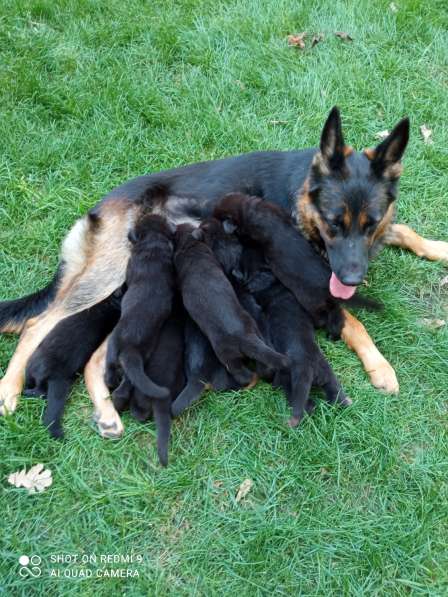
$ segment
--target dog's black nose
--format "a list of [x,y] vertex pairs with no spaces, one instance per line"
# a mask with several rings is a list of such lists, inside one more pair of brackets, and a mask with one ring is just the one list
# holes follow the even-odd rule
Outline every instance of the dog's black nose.
[[343,275],[339,278],[342,283],[343,284],[347,286],[356,286],[360,285],[363,281],[363,273],[361,272],[350,272]]

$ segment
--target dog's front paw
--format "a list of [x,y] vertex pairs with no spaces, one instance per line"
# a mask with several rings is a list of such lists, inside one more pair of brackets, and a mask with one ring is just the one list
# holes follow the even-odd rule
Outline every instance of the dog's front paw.
[[399,394],[399,384],[394,370],[390,364],[386,361],[382,361],[375,368],[368,371],[372,384],[381,391],[391,394]]
[[93,418],[97,426],[99,434],[104,438],[117,439],[124,433],[124,427],[120,417],[113,405],[111,400],[109,399],[105,400],[101,408],[95,411]]
[[441,241],[425,240],[423,247],[423,257],[430,260],[437,261],[442,261],[448,264],[448,242]]
[[16,410],[18,401],[18,397],[20,394],[21,389],[14,387],[8,384],[4,379],[0,381],[0,416],[10,414]]

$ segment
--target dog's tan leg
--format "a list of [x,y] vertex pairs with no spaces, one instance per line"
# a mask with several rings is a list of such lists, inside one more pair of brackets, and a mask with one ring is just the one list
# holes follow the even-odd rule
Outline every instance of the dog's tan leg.
[[104,381],[105,366],[107,347],[107,338],[95,352],[85,367],[84,373],[86,386],[90,397],[94,405],[95,409],[93,418],[97,425],[100,435],[104,438],[118,438],[123,434],[124,428],[121,420],[111,400],[109,391]]
[[342,332],[342,338],[349,348],[353,350],[360,359],[374,386],[379,389],[387,393],[395,394],[399,392],[399,384],[394,370],[388,362],[378,350],[361,322],[348,312],[344,310],[345,320],[344,326]]
[[15,411],[19,397],[23,388],[26,366],[29,358],[40,343],[53,328],[64,316],[63,311],[54,309],[47,312],[45,314],[28,321],[4,376],[0,381],[0,415],[4,415]]
[[385,242],[389,245],[397,246],[411,251],[420,257],[423,257],[429,260],[440,260],[448,263],[448,242],[431,240],[425,239],[419,235],[407,225],[399,224],[393,224],[388,231]]

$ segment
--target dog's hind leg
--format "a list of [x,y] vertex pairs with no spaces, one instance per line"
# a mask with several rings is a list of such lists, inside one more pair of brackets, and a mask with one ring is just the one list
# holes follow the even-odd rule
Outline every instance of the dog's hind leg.
[[17,406],[18,398],[22,391],[24,383],[25,371],[28,360],[34,351],[45,337],[65,315],[63,311],[57,308],[54,308],[35,318],[29,320],[20,338],[15,352],[9,364],[4,376],[0,381],[0,415],[14,412]]
[[94,353],[85,367],[84,372],[86,386],[90,397],[94,405],[95,409],[93,418],[97,425],[100,435],[105,438],[117,438],[121,436],[124,430],[122,422],[119,415],[115,409],[111,399],[109,391],[104,381],[105,366],[107,346],[108,339],[106,339]]
[[202,395],[206,387],[204,383],[198,379],[190,379],[185,387],[171,405],[171,412],[174,418],[178,416],[192,404],[198,400]]
[[399,384],[394,370],[377,348],[361,322],[344,309],[345,322],[342,331],[341,336],[347,346],[355,352],[361,361],[365,370],[368,374],[373,385],[377,388],[387,393],[397,394],[399,391]]
[[43,422],[52,437],[59,439],[63,437],[62,418],[66,402],[72,383],[70,379],[54,379],[48,381],[47,402],[43,418]]
[[411,251],[420,257],[435,261],[438,260],[448,263],[448,242],[425,239],[419,235],[407,225],[399,224],[392,224],[389,229],[385,238],[386,244],[400,247]]

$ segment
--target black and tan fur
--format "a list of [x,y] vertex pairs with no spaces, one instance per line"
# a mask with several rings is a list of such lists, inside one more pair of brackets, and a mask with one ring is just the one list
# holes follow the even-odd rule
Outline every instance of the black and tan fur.
[[[108,296],[123,283],[130,250],[127,235],[142,207],[153,207],[178,223],[187,221],[197,225],[213,208],[213,204],[228,192],[244,192],[278,202],[296,216],[298,225],[329,259],[332,267],[339,268],[338,257],[347,249],[349,232],[364,226],[363,236],[368,246],[362,246],[361,254],[372,256],[384,244],[400,246],[428,259],[448,261],[448,242],[426,240],[406,226],[392,223],[401,160],[409,127],[407,120],[402,121],[378,147],[367,153],[346,150],[342,136],[339,111],[334,108],[324,127],[319,148],[285,152],[259,152],[187,166],[136,178],[116,188],[101,200],[88,214],[74,225],[63,244],[59,273],[53,284],[26,299],[0,303],[0,331],[17,332],[24,330],[17,349],[0,384],[0,413],[14,412],[23,384],[24,372],[28,358],[40,342],[61,319],[96,304]],[[342,336],[347,344],[359,355],[375,386],[389,392],[398,392],[398,383],[393,369],[377,349],[360,322],[348,315]],[[333,202],[340,208],[351,204],[352,191],[356,191],[357,203],[366,206],[344,221],[345,209],[329,220],[328,206]],[[357,275],[356,282],[365,274],[365,259],[358,263],[350,262],[348,276]],[[162,201],[154,202],[154,188],[163,185],[167,197]],[[94,388],[93,373],[98,367],[93,367],[88,383]],[[368,213],[370,220],[358,216]]]

